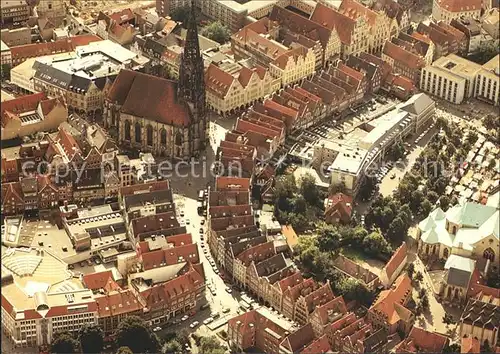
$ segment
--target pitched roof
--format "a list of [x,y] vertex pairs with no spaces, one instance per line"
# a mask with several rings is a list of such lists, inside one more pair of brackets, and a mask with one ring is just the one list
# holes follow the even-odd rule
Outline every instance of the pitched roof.
[[221,69],[217,66],[211,63],[207,69],[205,73],[205,77],[206,89],[214,94],[219,97],[224,98],[228,93],[232,85],[235,78],[229,73]]
[[343,14],[342,13],[320,3],[317,3],[315,8],[312,14],[310,19],[314,22],[323,26],[331,30],[336,30],[338,34],[340,41],[344,44],[351,44],[351,36],[354,31],[356,24],[355,20]]
[[111,289],[115,290],[119,288],[118,284],[114,281],[112,272],[109,270],[101,272],[87,274],[83,276],[83,282],[88,289],[92,290],[107,289]]
[[309,344],[300,351],[300,354],[316,354],[329,353],[331,352],[331,348],[328,339],[327,335],[326,334],[315,340]]
[[247,178],[229,177],[218,176],[216,179],[216,190],[219,191],[250,191],[250,179]]
[[366,20],[370,27],[373,27],[376,23],[377,17],[377,13],[355,0],[342,0],[341,4],[339,8],[339,12],[347,16],[352,19],[356,19],[362,16]]
[[421,68],[425,66],[423,58],[387,40],[383,49],[383,53],[396,61],[400,62],[409,68],[414,69]]
[[414,326],[410,332],[407,338],[402,341],[396,348],[396,352],[427,353],[441,353],[449,341],[449,338],[445,336],[435,332],[431,332],[421,328]]
[[438,0],[437,3],[440,7],[445,9],[451,12],[466,12],[470,11],[481,10],[482,6],[482,0]]
[[382,313],[390,325],[397,323],[400,319],[405,319],[407,312],[412,313],[401,305],[411,294],[412,287],[410,278],[405,274],[398,277],[394,284],[390,289],[382,291],[372,305],[369,310],[378,313]]
[[338,296],[322,305],[316,307],[314,311],[317,312],[321,320],[321,324],[324,325],[329,322],[329,317],[333,314],[337,313],[346,314],[347,312],[347,308],[344,300],[342,296]]
[[132,291],[128,290],[118,290],[109,293],[105,295],[95,297],[99,317],[103,317],[116,316],[137,311],[142,309],[143,307]]
[[120,71],[111,88],[108,94],[107,100],[118,103],[121,107],[122,112],[137,116],[142,117],[148,120],[157,121],[166,124],[171,124],[179,126],[188,126],[191,122],[189,110],[187,106],[177,99],[177,83],[173,81],[157,77],[134,71],[124,69]]
[[407,246],[405,242],[403,242],[401,246],[396,250],[389,261],[384,268],[386,272],[389,279],[393,276],[394,273],[400,266],[405,260],[407,256]]
[[275,5],[270,13],[269,18],[272,21],[276,21],[281,25],[289,29],[293,32],[301,34],[313,40],[319,40],[324,48],[325,48],[332,33],[331,29],[324,26],[322,24],[306,18],[296,13],[282,7]]
[[475,353],[480,353],[480,343],[478,339],[470,337],[465,337],[461,339],[461,351],[459,351],[463,354],[468,353],[474,354]]
[[308,323],[286,337],[280,345],[286,348],[292,353],[302,352],[302,351],[314,338],[314,332],[311,323]]
[[470,299],[467,304],[462,314],[461,321],[465,323],[480,327],[484,327],[489,329],[496,328],[500,327],[500,306],[494,303],[486,303],[478,299]]

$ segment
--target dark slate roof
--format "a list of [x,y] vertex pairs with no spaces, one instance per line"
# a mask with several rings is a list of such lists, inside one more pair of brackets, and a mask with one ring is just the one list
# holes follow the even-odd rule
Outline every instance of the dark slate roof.
[[256,267],[257,273],[260,277],[270,275],[286,267],[287,266],[286,261],[283,255],[283,254],[280,253],[276,255],[257,264]]
[[350,55],[346,63],[346,65],[358,71],[365,71],[367,79],[372,80],[376,72],[377,68],[377,66],[373,65],[374,64],[368,62],[353,55]]
[[161,56],[167,49],[167,46],[157,41],[150,38],[147,38],[145,43],[144,45],[144,49],[148,51],[152,51],[152,52]]
[[86,92],[91,84],[91,80],[76,75],[72,75],[56,69],[51,66],[39,62],[35,62],[34,68],[36,71],[34,77],[38,79],[49,83],[65,90],[73,90],[78,89],[82,90]]
[[103,183],[101,176],[101,168],[96,168],[92,169],[85,169],[80,177],[78,176],[77,171],[71,171],[71,178],[73,182],[76,189],[84,189],[101,188]]
[[450,268],[447,277],[446,282],[448,285],[452,285],[457,286],[464,288],[468,288],[469,281],[471,276],[471,273],[467,271],[454,268]]
[[147,202],[155,204],[156,203],[172,202],[173,198],[171,189],[164,189],[160,190],[146,193],[142,193],[131,195],[125,196],[124,201],[127,211],[132,207],[142,205]]
[[388,336],[387,332],[383,329],[379,329],[379,330],[375,332],[371,335],[366,338],[365,339],[363,344],[364,344],[365,353],[371,353],[380,352],[381,346],[382,346],[388,342]]
[[477,299],[470,299],[462,315],[461,321],[468,324],[472,324],[479,327],[494,328],[498,328],[500,325],[500,307],[495,304],[483,302]]

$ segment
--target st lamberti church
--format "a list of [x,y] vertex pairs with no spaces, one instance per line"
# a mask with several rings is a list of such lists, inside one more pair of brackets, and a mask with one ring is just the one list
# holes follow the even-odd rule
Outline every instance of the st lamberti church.
[[187,26],[187,33],[184,48],[181,58],[178,82],[157,77],[134,71],[126,70],[121,71],[110,88],[107,97],[104,114],[105,126],[111,130],[114,128],[118,143],[125,147],[135,148],[145,152],[150,152],[156,155],[169,157],[177,159],[186,159],[197,154],[200,150],[204,149],[206,141],[207,115],[205,103],[204,68],[199,46],[194,4],[192,4]]

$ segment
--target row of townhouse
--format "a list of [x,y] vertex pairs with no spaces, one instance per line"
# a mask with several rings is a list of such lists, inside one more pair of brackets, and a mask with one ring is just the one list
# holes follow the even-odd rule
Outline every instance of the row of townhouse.
[[[100,127],[88,123],[80,118],[73,116],[59,127],[58,134],[54,137],[47,136],[46,140],[33,144],[24,144],[20,147],[18,157],[14,159],[3,157],[1,162],[2,174],[2,190],[10,196],[2,199],[2,207],[7,216],[30,210],[43,209],[76,201],[85,203],[93,200],[118,197],[119,188],[156,180],[157,166],[152,154],[143,154],[137,159],[130,159],[124,155],[118,155],[118,149],[115,144]],[[127,213],[136,212],[137,197],[130,200],[127,206]],[[171,198],[164,192],[158,192],[157,203],[162,204],[164,199],[171,202]],[[152,201],[157,197],[153,196]]]

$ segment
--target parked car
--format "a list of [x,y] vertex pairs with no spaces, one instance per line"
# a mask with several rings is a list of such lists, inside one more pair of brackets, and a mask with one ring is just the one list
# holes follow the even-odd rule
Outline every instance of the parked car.
[[183,217],[184,217],[184,211],[180,211],[180,216]]
[[88,258],[86,262],[88,266],[92,266],[92,261],[89,259]]
[[396,175],[394,172],[390,177],[390,179],[395,179]]
[[229,287],[228,287],[225,289],[227,293],[232,293],[232,289]]
[[200,225],[204,225],[205,224],[205,220],[203,218],[200,222]]
[[197,321],[193,322],[190,326],[190,328],[194,328],[199,325],[199,321]]
[[200,227],[199,232],[202,236],[204,234],[204,230],[205,229],[201,228]]
[[216,289],[211,289],[211,294],[214,296],[218,295],[216,294],[218,293],[214,290]]
[[211,321],[212,323],[214,319],[211,317],[208,318],[203,321],[203,324],[207,325],[211,323]]
[[188,226],[190,223],[190,219],[186,219],[185,222]]
[[230,312],[230,308],[226,308],[228,307],[224,308],[223,308],[222,312],[225,313],[229,313]]
[[162,328],[158,326],[158,327],[153,328],[153,332],[157,332],[161,330]]
[[79,262],[80,267],[84,267],[85,266],[85,262],[84,261],[80,261],[82,262]]
[[181,319],[181,321],[184,321],[188,319],[189,317],[189,315],[184,315]]

